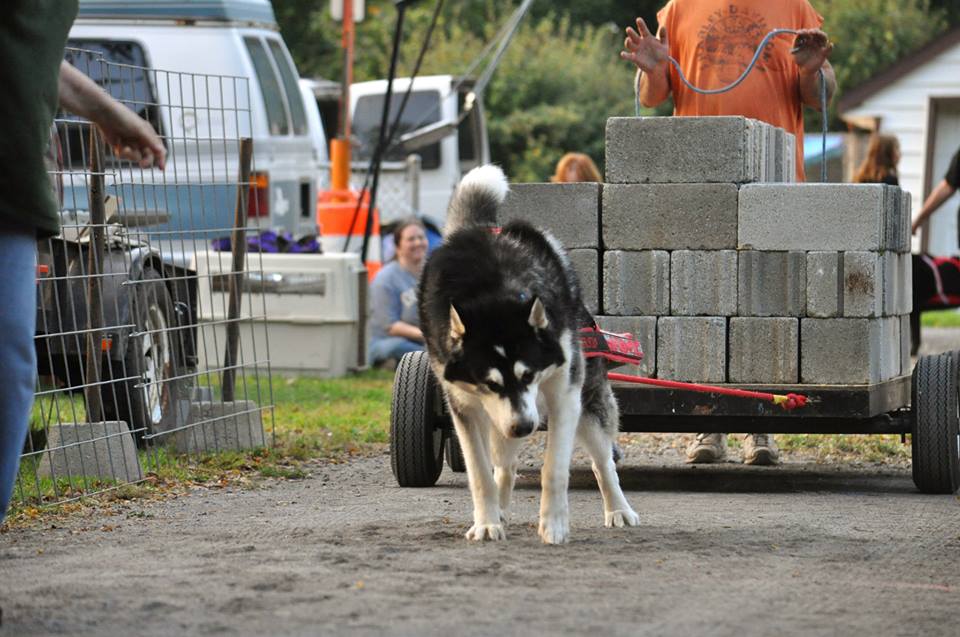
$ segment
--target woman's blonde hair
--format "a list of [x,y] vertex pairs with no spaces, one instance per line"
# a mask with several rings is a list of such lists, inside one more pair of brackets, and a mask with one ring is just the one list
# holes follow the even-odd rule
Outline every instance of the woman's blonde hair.
[[601,182],[602,178],[597,167],[593,161],[588,155],[581,153],[573,153],[571,152],[564,155],[559,161],[555,169],[555,173],[551,179],[552,182],[564,182],[568,181],[566,178],[567,173],[572,166],[575,169],[576,179],[572,180],[578,182]]
[[897,156],[899,152],[899,142],[895,136],[889,135],[874,134],[871,138],[868,148],[866,157],[857,170],[854,181],[858,183],[881,183],[885,177],[897,175]]

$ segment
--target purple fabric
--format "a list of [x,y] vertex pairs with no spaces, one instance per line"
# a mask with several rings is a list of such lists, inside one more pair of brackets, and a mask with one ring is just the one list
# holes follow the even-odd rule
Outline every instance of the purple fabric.
[[[317,237],[313,235],[308,235],[295,240],[290,232],[279,233],[272,231],[265,231],[257,235],[248,235],[247,240],[247,249],[251,252],[274,253],[321,253],[322,249]],[[217,238],[211,242],[212,248],[217,251],[230,251],[232,246],[230,237]]]

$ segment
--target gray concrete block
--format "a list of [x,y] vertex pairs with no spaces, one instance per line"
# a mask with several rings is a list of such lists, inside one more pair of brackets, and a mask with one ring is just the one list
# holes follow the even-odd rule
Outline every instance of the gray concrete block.
[[603,256],[603,273],[602,277],[603,295],[602,313],[621,316],[666,315],[670,310],[670,255],[664,251],[645,251],[639,252],[617,251],[606,251]]
[[605,184],[603,190],[602,236],[605,249],[643,250],[658,249],[665,250],[688,249],[735,249],[737,241],[738,193],[735,184]]
[[726,374],[726,317],[660,317],[657,326],[657,377],[692,382],[724,382]]
[[796,384],[799,380],[799,319],[784,317],[769,318],[749,317],[734,317],[730,319],[728,350],[728,382],[744,383]]
[[527,183],[529,184],[511,184],[510,191],[499,212],[501,225],[513,220],[524,220],[539,228],[549,230],[566,249],[587,248],[599,248],[599,213],[601,184],[595,183]]
[[913,309],[913,294],[912,290],[913,286],[912,266],[913,262],[912,255],[909,251],[898,255],[898,283],[900,291],[898,298],[899,302],[896,314],[900,315],[905,314],[910,314]]
[[266,442],[262,420],[261,409],[255,401],[237,401],[233,402],[194,402],[191,407],[191,416],[192,426],[176,432],[171,436],[173,445],[177,452],[182,453],[210,452],[229,450],[243,450],[264,446]]
[[606,183],[743,183],[757,181],[762,177],[756,161],[756,144],[763,142],[748,129],[747,119],[743,117],[616,117],[607,119],[606,134]]
[[881,380],[881,320],[874,318],[801,318],[800,350],[801,354],[800,374],[801,382],[807,384],[875,384]]
[[784,155],[784,160],[785,164],[784,173],[784,182],[788,183],[797,182],[796,172],[797,168],[796,155],[796,137],[791,133],[785,133],[784,144],[785,142]]
[[880,344],[880,381],[892,379],[900,375],[901,367],[901,322],[899,317],[885,317],[880,320],[881,339]]
[[900,375],[910,375],[912,371],[910,351],[911,349],[911,333],[910,316],[906,315],[897,318],[900,322],[900,360],[901,364],[900,371]]
[[882,254],[875,252],[848,251],[843,254],[843,309],[842,316],[847,317],[880,317],[883,313],[883,305],[884,283],[882,260]]
[[597,316],[596,319],[599,326],[603,330],[615,333],[629,333],[634,335],[640,343],[644,356],[639,366],[633,365],[623,365],[609,370],[614,372],[631,375],[653,377],[656,372],[656,334],[657,316]]
[[806,274],[807,289],[806,294],[806,316],[825,318],[836,317],[842,315],[842,297],[840,293],[842,273],[842,253],[813,251],[806,254],[807,269]]
[[737,252],[731,250],[709,251],[698,251],[676,250],[671,255],[670,278],[670,314],[678,316],[729,316],[737,314]]
[[743,316],[769,316],[792,317],[803,316],[806,311],[806,279],[807,263],[806,254],[802,252],[766,252],[747,250],[738,253],[738,315]]
[[136,450],[136,443],[125,421],[107,421],[88,423],[51,424],[46,449],[41,458],[37,471],[39,476],[55,479],[89,477],[112,479],[121,482],[130,482],[142,479],[143,475]]
[[593,314],[598,314],[600,306],[599,251],[595,249],[579,248],[566,251],[579,279],[583,301],[589,311]]
[[880,184],[828,184],[798,183],[794,184],[750,184],[742,186],[739,193],[739,214],[738,245],[739,249],[820,251],[837,250],[880,250],[884,247],[886,215],[884,186]]

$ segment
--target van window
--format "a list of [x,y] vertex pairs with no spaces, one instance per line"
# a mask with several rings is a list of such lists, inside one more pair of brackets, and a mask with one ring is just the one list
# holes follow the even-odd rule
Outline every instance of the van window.
[[279,83],[271,65],[266,51],[259,39],[252,37],[245,37],[244,41],[252,61],[260,88],[264,99],[269,127],[271,135],[289,135],[289,126]]
[[278,40],[268,39],[267,41],[285,89],[287,99],[290,109],[295,135],[305,135],[307,131],[306,116],[302,97],[300,93],[296,75],[291,69],[290,61]]
[[[377,143],[385,95],[367,95],[358,98],[353,119],[353,132],[359,143],[355,156],[359,160],[370,160]],[[399,123],[397,137],[404,133],[417,129],[440,120],[440,93],[436,91],[415,91],[411,94]],[[415,152],[421,155],[423,170],[437,169],[440,165],[440,142],[417,149]],[[392,96],[388,121],[392,125],[404,96],[402,92]],[[388,161],[399,161],[404,159],[407,152],[394,145],[383,158]]]
[[[116,99],[124,104],[138,115],[150,122],[163,140],[164,135],[156,96],[144,50],[139,43],[127,41],[81,39],[68,39],[64,59],[90,78]],[[60,126],[61,144],[64,150],[65,169],[82,168],[88,164],[86,152],[88,125]],[[77,121],[81,118],[68,113],[60,113],[57,118]],[[110,64],[101,63],[101,59]]]
[[[479,107],[475,104],[474,107],[466,118],[462,121],[458,127],[458,135],[459,157],[461,162],[474,162],[478,161],[477,152],[477,140],[475,140],[475,136],[477,129],[477,119]],[[463,113],[466,93],[458,93],[458,113]]]

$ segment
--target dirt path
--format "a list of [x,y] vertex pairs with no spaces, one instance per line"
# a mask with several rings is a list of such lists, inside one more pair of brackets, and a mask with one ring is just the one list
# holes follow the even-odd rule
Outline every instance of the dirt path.
[[422,635],[549,634],[659,635],[800,633],[956,635],[960,590],[960,503],[956,497],[918,495],[906,470],[788,464],[779,468],[752,468],[734,464],[695,468],[684,466],[676,458],[628,456],[621,475],[629,498],[642,517],[642,527],[625,530],[603,530],[598,496],[590,472],[582,464],[575,470],[572,493],[572,542],[566,547],[546,547],[537,540],[538,477],[532,465],[522,472],[507,543],[476,545],[463,540],[471,508],[463,474],[444,473],[438,487],[421,491],[397,488],[384,455],[340,465],[316,465],[305,481],[264,483],[259,489],[202,491],[167,502],[133,504],[126,515],[74,521],[66,528],[10,531],[0,537],[0,583],[5,635],[358,634]]

